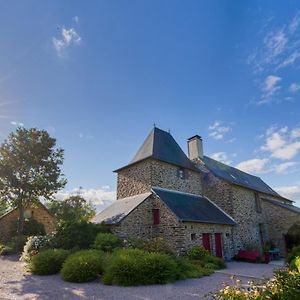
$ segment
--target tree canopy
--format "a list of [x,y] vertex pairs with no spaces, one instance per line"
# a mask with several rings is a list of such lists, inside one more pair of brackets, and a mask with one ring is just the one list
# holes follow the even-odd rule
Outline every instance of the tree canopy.
[[55,215],[55,216],[59,222],[65,222],[69,221],[74,222],[87,221],[91,219],[96,213],[95,207],[90,203],[85,200],[82,196],[78,195],[74,195],[67,198],[63,200],[58,200],[52,201],[46,204],[50,212]]
[[8,205],[19,208],[19,222],[18,233],[23,230],[24,217],[23,212],[25,207],[30,204],[38,203],[40,196],[50,200],[52,195],[65,186],[66,180],[62,174],[60,166],[62,165],[64,157],[64,151],[60,148],[56,148],[56,139],[51,137],[47,131],[32,128],[28,129],[20,127],[14,132],[10,134],[0,147],[0,199]]

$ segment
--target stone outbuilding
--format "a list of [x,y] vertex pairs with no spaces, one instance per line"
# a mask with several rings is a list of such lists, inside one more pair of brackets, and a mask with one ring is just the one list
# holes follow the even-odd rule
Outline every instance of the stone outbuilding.
[[244,172],[203,155],[203,148],[201,136],[196,135],[188,140],[188,157],[169,132],[154,127],[130,163],[114,172],[118,173],[117,186],[117,200],[93,219],[94,222],[107,224],[120,236],[128,236],[149,239],[155,237],[163,237],[177,253],[184,253],[193,246],[202,245],[215,255],[229,259],[233,257],[240,249],[255,248],[262,252],[263,246],[268,242],[273,242],[284,254],[285,248],[284,235],[295,222],[300,221],[300,208],[294,206],[292,201],[281,196],[270,187],[260,178]]
[[[56,220],[55,218],[42,203],[37,204],[39,205],[31,206],[27,207],[24,211],[24,216],[26,220],[32,218],[44,225],[45,230],[47,234],[52,233],[55,229],[55,224]],[[19,216],[19,212],[17,208],[10,210],[0,217],[0,242],[5,243],[9,241],[12,237],[13,233],[12,232],[14,225],[18,220]]]

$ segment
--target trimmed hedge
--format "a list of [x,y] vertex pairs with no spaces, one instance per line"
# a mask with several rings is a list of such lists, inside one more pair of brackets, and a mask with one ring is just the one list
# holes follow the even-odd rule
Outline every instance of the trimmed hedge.
[[100,275],[103,273],[103,252],[96,250],[83,250],[75,253],[69,256],[64,263],[61,270],[61,276],[63,280],[73,282],[87,282],[95,280]]
[[176,262],[170,255],[159,253],[151,253],[137,249],[123,249],[115,252],[112,256],[102,281],[106,284],[113,284],[127,286],[149,284],[160,284],[172,282],[179,278],[179,270]]
[[62,266],[62,265],[70,253],[68,250],[58,249],[50,249],[42,251],[33,257],[32,257],[31,261],[30,261],[28,266],[30,271],[34,274],[39,275],[46,275],[55,274],[59,272]]

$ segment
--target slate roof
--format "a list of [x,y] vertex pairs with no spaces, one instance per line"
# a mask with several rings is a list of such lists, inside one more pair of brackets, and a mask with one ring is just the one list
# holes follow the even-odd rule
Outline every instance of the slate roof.
[[258,177],[244,172],[235,168],[222,163],[206,156],[202,159],[206,166],[214,175],[231,183],[238,185],[270,195],[282,198],[279,194],[266,184],[262,179]]
[[300,208],[296,206],[289,204],[283,203],[275,200],[267,199],[263,198],[264,201],[267,201],[277,206],[287,209],[296,213],[300,214]]
[[175,140],[170,133],[155,127],[150,133],[145,140],[132,160],[125,166],[114,171],[116,172],[135,163],[143,160],[147,158],[152,158],[172,164],[178,166],[196,171],[199,171],[193,163],[189,159]]
[[100,223],[104,222],[106,224],[112,225],[116,225],[120,223],[131,211],[139,205],[145,200],[153,193],[149,192],[121,199],[119,199],[115,201],[108,207],[94,217],[91,221],[95,223]]
[[157,196],[169,207],[178,218],[179,220],[184,221],[215,224],[219,224],[236,225],[235,221],[206,197],[197,196],[197,195],[170,190],[157,187],[153,187],[152,189]]

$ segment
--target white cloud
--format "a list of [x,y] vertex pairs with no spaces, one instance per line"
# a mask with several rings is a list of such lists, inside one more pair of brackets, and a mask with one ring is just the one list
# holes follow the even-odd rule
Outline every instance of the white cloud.
[[300,14],[297,14],[291,21],[288,27],[290,32],[293,33],[296,31],[297,31],[298,28],[300,24]]
[[216,160],[226,164],[230,164],[231,162],[231,160],[230,160],[225,152],[215,152],[217,153],[213,153],[211,156],[211,158],[212,158]]
[[293,158],[297,155],[300,150],[300,140],[298,139],[299,135],[299,128],[296,128],[290,131],[289,131],[287,127],[284,127],[275,131],[274,127],[270,128],[272,129],[268,129],[266,135],[267,135],[265,143],[261,148],[262,151],[269,152],[272,158],[277,158],[283,160],[289,160]]
[[294,167],[299,163],[295,162],[284,162],[286,163],[282,163],[275,166],[275,170],[277,174],[286,174],[291,172],[294,171]]
[[281,85],[280,87],[279,83],[282,79],[281,77],[273,75],[270,75],[265,78],[265,79],[261,89],[262,90],[262,94],[261,99],[258,103],[259,104],[263,104],[271,101],[273,96],[281,89]]
[[256,159],[252,159],[244,161],[243,161],[236,165],[236,168],[248,173],[265,173],[269,171],[267,168],[267,163],[268,165],[269,160],[265,158],[264,159],[260,159],[254,158]]
[[72,195],[76,195],[80,194],[82,197],[96,206],[98,212],[101,211],[112,203],[116,198],[116,192],[109,189],[109,186],[103,186],[103,187],[96,189],[74,189],[70,191],[62,191],[57,193],[54,197],[59,200],[63,200]]
[[74,22],[78,24],[79,22],[79,17],[78,16],[74,16],[72,19]]
[[74,28],[71,28],[67,29],[64,27],[62,27],[61,32],[61,37],[59,38],[53,37],[52,39],[53,45],[57,53],[57,55],[61,57],[65,55],[66,53],[67,48],[74,45],[78,45],[80,44],[82,39],[81,38]]
[[208,127],[209,132],[209,136],[217,140],[222,139],[223,139],[224,135],[230,131],[231,129],[231,127],[229,126],[223,126],[221,121],[215,121],[214,124]]
[[11,123],[10,121],[11,125],[19,127],[24,127],[24,123],[16,121],[11,121]]
[[300,91],[300,83],[292,83],[289,88],[289,91],[293,93],[296,93],[299,89]]
[[293,185],[289,186],[283,186],[274,188],[275,192],[276,191],[283,196],[289,199],[296,201],[296,203],[299,207],[300,203],[300,185]]
[[292,53],[287,57],[278,65],[277,69],[283,68],[289,66],[289,65],[293,65],[300,56],[300,52],[296,51]]

